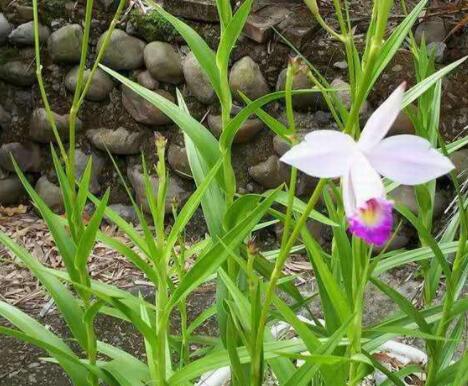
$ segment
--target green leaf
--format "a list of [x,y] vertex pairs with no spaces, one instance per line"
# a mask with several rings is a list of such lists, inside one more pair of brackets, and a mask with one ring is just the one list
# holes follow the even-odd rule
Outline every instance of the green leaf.
[[[222,227],[221,214],[225,212],[225,201],[222,189],[223,184],[218,179],[209,184],[205,185],[206,181],[210,174],[210,170],[216,166],[216,162],[212,167],[203,157],[204,147],[198,147],[189,135],[184,132],[184,137],[187,155],[192,174],[198,188],[203,187],[204,193],[201,199],[201,203],[205,219],[209,232],[212,237],[216,237],[222,234]],[[183,99],[181,94],[177,92],[178,100],[181,111],[188,114],[188,110]],[[220,155],[217,161],[218,164],[222,158]],[[220,176],[216,172],[215,176]]]
[[419,237],[431,248],[434,254],[437,261],[441,267],[443,271],[446,276],[447,282],[447,290],[451,292],[450,280],[451,282],[451,270],[437,242],[427,230],[418,218],[407,208],[401,205],[395,205],[395,207],[399,213],[400,213],[417,229]]
[[35,345],[45,350],[51,355],[55,357],[63,368],[72,379],[75,385],[80,386],[88,386],[87,380],[88,372],[80,363],[79,360],[70,348],[65,343],[65,342],[28,315],[16,308],[0,300],[0,315],[7,319],[13,325],[23,332],[22,333],[5,327],[0,327],[0,333],[7,334]]
[[[189,381],[208,371],[227,366],[230,364],[228,354],[226,350],[220,349],[209,354],[204,357],[189,364],[183,368],[175,372],[169,380],[169,385],[177,386],[184,382]],[[304,343],[299,339],[293,339],[295,340],[278,341],[265,343],[264,347],[265,359],[267,360],[288,354],[299,353],[306,350]],[[248,351],[245,347],[241,347],[237,349],[238,351],[239,359],[241,363],[249,363],[250,359]]]
[[300,232],[308,253],[308,255],[316,271],[315,274],[319,276],[330,299],[331,303],[335,309],[338,316],[342,322],[348,319],[351,312],[349,305],[348,298],[342,290],[333,275],[328,266],[323,259],[320,250],[317,246],[315,240],[313,240],[308,230],[304,229]]
[[402,104],[402,109],[408,106],[420,96],[437,83],[441,79],[446,75],[465,61],[468,57],[467,55],[436,72],[417,84],[405,93]]
[[126,78],[115,71],[102,65],[99,66],[116,79],[136,93],[147,100],[160,110],[178,125],[181,130],[188,135],[198,149],[200,149],[202,156],[210,168],[214,166],[220,157],[220,153],[217,140],[208,129],[188,114],[182,111],[180,107],[170,101],[162,96]]
[[[396,254],[392,252],[387,253],[383,255],[382,260],[380,260],[373,271],[373,275],[377,276],[392,269],[409,263],[432,259],[435,256],[433,250],[429,247],[422,247],[409,251],[403,251]],[[455,253],[458,247],[458,242],[453,242],[439,243],[439,250],[446,256],[452,253]]]
[[384,44],[377,58],[374,71],[372,75],[372,79],[369,85],[369,91],[375,83],[395,54],[401,47],[403,42],[410,31],[413,25],[423,10],[428,0],[421,0],[411,12],[394,30],[391,35]]
[[100,203],[92,217],[81,236],[76,253],[75,261],[75,265],[78,271],[82,272],[86,271],[86,265],[88,261],[88,258],[95,244],[97,232],[102,221],[107,204],[109,196],[109,190],[107,190],[102,199]]
[[[312,219],[327,225],[334,227],[338,227],[337,223],[314,209],[309,216]],[[295,197],[293,203],[293,210],[299,214],[303,213],[306,207],[306,203],[299,199],[300,198]],[[285,206],[289,205],[288,204],[288,193],[284,191],[279,191],[277,197],[275,201]]]
[[[261,97],[250,103],[239,112],[235,117],[230,120],[228,124],[223,130],[220,137],[220,143],[225,148],[230,148],[237,132],[246,120],[259,109],[265,105],[278,99],[284,98],[285,94],[285,91],[277,91],[279,92],[274,92]],[[321,91],[314,89],[305,89],[303,90],[292,90],[292,95],[297,95],[308,94]]]
[[183,231],[195,212],[218,172],[221,168],[222,164],[221,158],[204,178],[196,190],[190,197],[182,209],[178,214],[175,222],[167,239],[166,245],[167,243],[168,248],[172,248],[176,241],[178,236]]
[[230,55],[241,33],[250,12],[252,6],[253,0],[245,0],[239,8],[234,16],[226,26],[225,30],[222,33],[216,57],[216,62],[219,69],[222,74],[227,73]]
[[15,243],[2,232],[0,232],[0,242],[19,258],[48,291],[62,314],[73,335],[84,350],[87,346],[87,339],[83,322],[83,313],[79,303],[68,289],[55,277],[46,271],[44,266],[24,248]]
[[257,224],[267,211],[276,197],[277,191],[274,191],[265,199],[242,221],[228,232],[220,239],[213,244],[203,255],[199,257],[193,267],[187,273],[173,294],[168,305],[169,310],[173,308],[181,299],[185,299],[188,294],[195,288],[203,282],[205,278],[213,273],[226,259],[228,255],[224,245],[230,248],[234,248],[242,242],[249,233],[253,227]]
[[373,276],[370,280],[376,287],[396,303],[397,303],[401,311],[405,313],[414,320],[414,322],[418,325],[422,332],[428,334],[432,334],[431,328],[419,311],[411,304],[411,302],[398,292],[380,280],[374,277]]
[[221,26],[222,24],[223,28],[228,25],[232,17],[232,10],[231,5],[229,1],[221,0],[216,0],[217,10],[218,8],[218,14],[220,18]]
[[74,242],[68,234],[60,218],[50,210],[42,199],[36,192],[17,165],[15,162],[15,169],[23,185],[44,219],[46,221],[48,228],[51,233],[62,258],[67,270],[76,282],[79,280],[79,276],[74,264],[74,260],[76,249]]

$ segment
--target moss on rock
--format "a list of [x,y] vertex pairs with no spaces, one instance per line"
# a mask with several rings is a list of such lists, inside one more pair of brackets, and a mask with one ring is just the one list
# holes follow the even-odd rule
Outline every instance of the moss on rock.
[[140,36],[149,42],[154,41],[159,41],[172,42],[179,35],[171,24],[166,20],[155,10],[149,10],[147,14],[142,14],[140,10],[134,9],[130,15],[130,21],[133,25]]

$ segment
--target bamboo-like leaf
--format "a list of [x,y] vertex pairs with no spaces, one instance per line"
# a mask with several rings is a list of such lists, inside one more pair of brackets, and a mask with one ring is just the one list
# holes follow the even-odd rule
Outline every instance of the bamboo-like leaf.
[[[329,226],[334,227],[338,227],[338,223],[332,220],[321,213],[315,210],[313,210],[309,216],[312,219]],[[306,207],[306,203],[299,199],[300,198],[295,197],[293,203],[293,210],[299,214],[303,213]],[[283,191],[279,191],[277,197],[275,201],[285,206],[289,205],[288,204],[288,193]]]
[[402,44],[412,27],[424,8],[428,0],[421,0],[412,11],[398,26],[392,33],[388,40],[384,44],[377,59],[377,60],[370,84],[369,89],[370,90],[393,57]]
[[[392,269],[412,262],[416,262],[431,259],[435,257],[433,250],[429,247],[420,247],[420,248],[408,251],[399,252],[398,254],[390,253],[384,254],[382,259],[378,263],[373,271],[374,276],[378,276],[383,273]],[[456,241],[439,244],[439,248],[444,256],[455,253],[458,247],[458,243]]]
[[80,305],[71,292],[55,277],[47,273],[44,266],[24,248],[15,243],[2,232],[0,232],[0,242],[19,258],[47,290],[53,299],[68,325],[73,335],[77,340],[82,348],[87,348],[87,343],[86,332],[83,322],[83,314]]
[[[204,357],[189,364],[183,368],[175,372],[169,380],[169,384],[172,386],[176,386],[195,378],[208,371],[224,367],[229,365],[229,357],[226,350],[221,349],[209,354]],[[306,350],[304,343],[299,339],[292,340],[278,341],[265,343],[264,347],[265,359],[268,360],[282,355],[298,353],[302,352]],[[239,358],[241,363],[249,363],[250,359],[248,351],[245,347],[238,348]]]
[[[285,91],[277,91],[261,97],[250,103],[245,107],[233,118],[229,121],[228,125],[224,128],[220,138],[221,145],[225,148],[230,148],[237,132],[246,120],[259,109],[265,105],[278,99],[284,98],[285,94]],[[299,95],[320,92],[316,89],[305,89],[301,90],[292,90],[292,95]]]
[[51,355],[55,357],[77,386],[88,386],[87,380],[88,372],[85,367],[81,366],[79,360],[73,352],[65,343],[65,342],[25,313],[14,307],[0,300],[0,315],[7,319],[13,325],[21,331],[21,332],[4,327],[0,327],[0,333],[7,334],[35,345],[47,351]]
[[226,74],[228,68],[230,55],[241,33],[247,19],[254,0],[245,0],[231,19],[222,33],[221,38],[216,56],[216,62],[221,74]]
[[15,163],[15,169],[24,187],[35,204],[46,222],[49,230],[51,233],[67,269],[76,281],[78,278],[78,274],[74,266],[75,246],[74,242],[67,233],[64,226],[58,217],[50,210],[42,199],[31,185],[22,172]]
[[[222,234],[222,215],[225,211],[225,205],[224,194],[222,190],[223,183],[217,179],[211,183],[204,185],[210,174],[210,169],[213,170],[217,164],[210,166],[203,156],[204,149],[197,146],[188,134],[184,134],[187,155],[192,174],[198,188],[203,187],[204,193],[200,198],[205,219],[210,235],[214,238]],[[188,114],[188,110],[181,94],[177,92],[179,106],[182,112]],[[222,158],[221,155],[216,162],[219,163]],[[222,173],[215,173],[215,176],[219,176]],[[193,200],[197,200],[198,193]]]
[[320,252],[310,234],[307,230],[303,229],[301,233],[304,243],[308,252],[308,255],[316,271],[316,275],[319,275],[332,304],[335,309],[338,316],[342,322],[348,319],[351,312],[349,305],[347,296],[343,292],[327,265],[323,259]]
[[228,25],[232,17],[232,10],[231,5],[229,1],[221,0],[216,0],[216,3],[218,11],[218,16],[219,14],[221,24],[223,28]]
[[399,213],[400,213],[417,229],[419,236],[432,250],[434,254],[437,261],[441,267],[446,277],[447,281],[447,288],[450,293],[451,289],[452,291],[450,282],[451,278],[451,270],[439,246],[435,240],[432,236],[427,230],[418,218],[407,208],[401,205],[396,205],[395,207]]
[[445,76],[465,61],[468,57],[468,55],[446,66],[428,77],[407,91],[404,96],[402,104],[402,109],[408,106]]
[[234,248],[242,242],[251,230],[260,220],[267,211],[275,199],[277,191],[274,191],[258,205],[256,209],[253,211],[242,221],[211,246],[208,251],[198,258],[194,266],[187,273],[171,297],[168,307],[170,311],[180,300],[185,298],[192,290],[202,283],[204,279],[211,274],[224,262],[228,255],[228,253],[224,247],[226,245],[231,248]]
[[77,248],[75,260],[75,265],[80,272],[86,270],[86,265],[88,261],[88,258],[95,244],[96,240],[96,235],[103,218],[105,210],[108,200],[110,191],[108,189],[102,199],[99,205],[96,209],[84,232],[82,234]]
[[197,148],[202,151],[202,155],[210,168],[213,167],[220,157],[220,153],[217,140],[208,129],[188,114],[182,111],[178,106],[162,96],[152,91],[145,88],[121,75],[117,72],[105,66],[100,65],[102,69],[136,93],[147,100],[160,110],[178,125],[181,130],[189,136]]

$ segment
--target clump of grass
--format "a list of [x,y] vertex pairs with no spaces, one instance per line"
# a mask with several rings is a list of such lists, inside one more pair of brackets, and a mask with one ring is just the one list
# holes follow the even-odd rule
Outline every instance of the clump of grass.
[[169,42],[174,41],[178,34],[174,27],[155,10],[151,10],[144,14],[138,9],[134,9],[130,14],[130,18],[129,20],[135,27],[138,33],[147,41],[165,41]]

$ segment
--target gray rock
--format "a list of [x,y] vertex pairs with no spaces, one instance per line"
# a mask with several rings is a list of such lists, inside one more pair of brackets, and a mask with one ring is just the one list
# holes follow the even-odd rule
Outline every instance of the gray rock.
[[[145,99],[134,92],[129,88],[123,85],[122,90],[122,101],[124,107],[128,112],[137,122],[153,126],[160,126],[170,124],[171,120],[157,108]],[[156,90],[155,92],[164,97],[174,103],[174,99],[171,94],[163,90]]]
[[191,51],[185,58],[183,64],[183,71],[186,83],[192,95],[201,102],[205,104],[209,104],[213,103],[216,99],[216,95],[208,77],[201,67],[198,61]]
[[143,133],[139,132],[132,132],[122,127],[115,130],[103,128],[89,130],[86,132],[86,136],[95,147],[101,150],[110,152],[113,154],[125,155],[138,154],[143,140]]
[[344,70],[348,68],[348,65],[346,61],[338,61],[333,64],[334,67],[339,69]]
[[0,64],[0,79],[17,86],[26,87],[32,86],[35,83],[36,79],[34,68],[34,64],[19,60],[13,60],[2,64]]
[[415,214],[417,214],[418,210],[418,205],[415,194],[413,186],[400,185],[390,193],[390,197],[398,204],[403,204]]
[[215,1],[211,0],[165,0],[164,5],[165,9],[173,15],[179,17],[195,20],[207,22],[218,22],[219,18]]
[[[346,82],[339,78],[335,78],[331,83],[330,86],[339,90],[335,93],[344,106],[348,111],[351,107],[351,96],[350,85]],[[367,100],[362,105],[360,112],[364,115],[368,113],[369,107]]]
[[[25,23],[18,26],[9,34],[9,42],[13,44],[24,45],[34,45],[34,28],[33,21]],[[39,27],[39,39],[41,43],[46,43],[50,35],[50,31],[48,27],[40,24]]]
[[141,71],[137,76],[137,80],[140,85],[151,90],[155,90],[159,88],[159,82],[151,76],[150,72],[147,70],[143,71]]
[[[112,34],[106,51],[104,55],[103,62],[106,65],[116,70],[132,70],[137,69],[143,66],[143,52],[145,45],[143,41],[127,34],[127,33],[119,29],[115,29]],[[107,32],[105,32],[98,41],[97,50],[98,52],[102,45]]]
[[[131,223],[135,225],[139,222],[138,217],[135,210],[132,206],[128,205],[120,204],[112,204],[107,207],[116,213],[122,218],[129,223]],[[111,224],[113,223],[109,218],[105,217],[105,221]]]
[[184,76],[182,68],[181,58],[178,52],[168,43],[155,41],[148,44],[144,50],[144,61],[147,69],[153,77],[159,81],[174,84],[179,84],[183,82]]
[[269,90],[269,87],[257,63],[254,62],[249,56],[245,56],[232,66],[229,78],[229,84],[235,98],[240,101],[244,101],[238,93],[239,90],[249,98],[253,100],[268,94]]
[[81,179],[90,158],[92,158],[92,168],[91,179],[89,189],[92,194],[98,194],[101,190],[101,186],[99,180],[105,165],[105,159],[97,154],[96,153],[88,154],[84,153],[81,149],[76,149],[75,157],[75,161],[76,173],[77,179]]
[[4,109],[2,105],[0,105],[0,128],[5,129],[5,130],[8,129],[11,121],[11,115]]
[[[92,79],[90,86],[86,95],[86,99],[93,101],[101,101],[107,98],[109,94],[112,90],[114,86],[113,80],[106,72],[99,68],[98,68],[95,73]],[[72,69],[68,73],[65,78],[65,87],[71,92],[75,91],[77,81],[79,66],[77,66]],[[83,74],[84,82],[88,82],[87,81],[90,75],[91,70],[87,69]]]
[[76,24],[70,24],[62,27],[51,34],[48,39],[48,52],[54,62],[63,63],[79,63],[81,54],[81,48],[83,36],[82,26]]
[[280,161],[276,155],[271,155],[267,160],[249,168],[248,171],[249,174],[252,178],[254,180],[265,188],[268,189],[276,188],[283,183],[288,183],[290,176],[290,171],[288,167]]
[[453,163],[455,166],[457,174],[458,175],[464,180],[468,179],[468,149],[463,149],[457,151],[452,154],[451,154],[450,158]]
[[7,42],[8,37],[12,30],[12,26],[11,25],[2,13],[0,13],[0,45],[2,45]]
[[418,25],[415,31],[415,38],[418,44],[422,42],[423,36],[426,44],[437,42],[441,42],[445,39],[447,32],[443,18],[438,17],[434,17],[423,22]]
[[[309,232],[313,237],[321,246],[325,246],[332,241],[333,235],[330,227],[322,223],[315,220],[309,220],[306,225]],[[282,231],[281,234],[282,236]]]
[[[262,130],[264,126],[263,122],[257,118],[249,119],[245,121],[236,134],[233,142],[237,144],[244,143],[251,141],[254,138],[256,134]],[[221,116],[217,115],[208,115],[208,124],[213,134],[217,137],[221,136],[222,128],[222,120]]]
[[446,43],[442,42],[431,42],[433,43],[429,43],[427,47],[429,53],[430,52],[433,56],[434,54],[434,59],[436,63],[443,63],[444,61],[445,54],[447,47]]
[[[144,212],[150,213],[150,211],[145,192],[144,176],[141,170],[138,166],[134,166],[127,169],[127,175],[131,184],[135,190],[136,200],[137,204],[141,206]],[[173,204],[175,203],[180,207],[186,200],[190,194],[175,178],[169,177],[167,193],[165,204],[166,213],[170,213]],[[150,178],[154,194],[157,194],[159,179],[155,176],[151,176]]]
[[[316,92],[299,95],[293,95],[293,105],[294,109],[300,111],[309,110],[326,109],[327,106],[321,94]],[[307,76],[303,71],[299,71],[294,77],[293,81],[292,90],[309,89],[314,86]],[[286,79],[287,73],[287,69],[283,69],[280,74],[277,81],[276,88],[277,91],[281,91],[285,90]]]
[[175,172],[182,177],[191,179],[192,175],[187,155],[186,148],[173,144],[171,144],[168,149],[167,154],[168,163]]
[[[47,118],[47,111],[43,108],[38,108],[33,111],[30,122],[30,127],[29,136],[35,141],[43,143],[57,142],[51,126]],[[60,136],[63,141],[68,141],[69,133],[69,114],[61,115],[53,113],[57,129]],[[76,127],[76,131],[80,131],[82,127],[81,121],[77,118]]]
[[388,136],[403,134],[408,134],[412,135],[415,133],[415,129],[413,124],[409,117],[408,116],[404,111],[401,111],[397,117],[394,123],[390,129],[388,133]]
[[9,171],[15,171],[15,169],[11,157],[12,155],[21,170],[25,172],[36,172],[40,171],[42,160],[40,149],[38,145],[31,143],[23,143],[13,142],[11,143],[3,144],[0,148],[0,167]]
[[[8,6],[5,10],[6,14],[7,14],[8,18],[12,24],[19,24],[31,21],[34,19],[33,7],[29,5],[21,4],[15,2],[9,4],[13,7]],[[2,7],[3,7],[5,3],[2,3]]]
[[[390,193],[390,197],[398,204],[404,205],[416,215],[418,214],[418,204],[414,188],[414,186],[400,185]],[[444,190],[437,189],[435,195],[434,201],[433,216],[436,219],[440,217],[443,213],[449,204],[450,199],[449,195]]]
[[273,139],[273,147],[277,155],[281,157],[282,156],[288,151],[289,151],[291,147],[290,143],[277,134]]
[[65,211],[64,203],[62,193],[60,187],[49,180],[46,175],[42,175],[38,180],[36,184],[35,189],[38,194],[44,201],[49,208],[54,212],[58,214],[63,214]]
[[1,179],[0,180],[0,205],[11,205],[19,203],[24,196],[25,191],[22,184],[20,180],[16,175],[13,174]]

